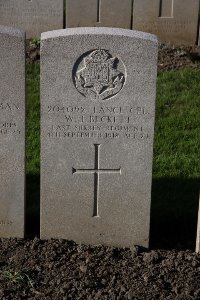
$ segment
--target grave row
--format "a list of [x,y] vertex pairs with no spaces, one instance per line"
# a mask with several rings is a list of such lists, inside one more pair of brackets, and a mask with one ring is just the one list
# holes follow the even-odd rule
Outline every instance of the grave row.
[[[62,238],[82,243],[129,247],[136,245],[148,247],[149,239],[153,147],[155,108],[157,60],[158,44],[156,36],[146,33],[123,29],[103,28],[76,28],[43,33],[41,41],[41,206],[41,239]],[[0,26],[0,127],[0,168],[1,172],[0,189],[0,237],[24,237],[25,188],[25,35],[22,31]]]
[[[157,37],[150,34],[123,29],[101,28],[76,28],[43,33],[41,41],[41,207],[41,238],[63,238],[85,243],[121,246],[130,246],[135,244],[148,247],[149,234],[151,186],[156,85],[157,55]],[[0,26],[0,115],[1,121],[0,168],[1,172],[0,191],[0,237],[24,237],[25,182],[25,34],[18,30]]]
[[54,30],[58,29],[76,27],[110,27],[132,29],[156,34],[162,42],[170,42],[176,44],[185,44],[194,45],[198,40],[198,22],[199,0],[120,0],[66,0],[66,4],[63,0],[0,0],[0,25],[15,27],[24,30],[27,34],[27,38],[39,38],[42,32]]

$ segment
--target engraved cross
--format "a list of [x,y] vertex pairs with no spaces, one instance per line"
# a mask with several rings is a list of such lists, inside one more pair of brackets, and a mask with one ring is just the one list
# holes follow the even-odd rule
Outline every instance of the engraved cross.
[[174,0],[160,0],[159,15],[159,17],[164,18],[173,18],[174,10]]
[[97,23],[101,23],[101,0],[97,0]]
[[95,150],[95,165],[94,169],[78,169],[72,168],[72,173],[75,174],[94,174],[94,202],[93,217],[99,217],[98,209],[99,195],[99,175],[102,174],[120,174],[121,176],[121,167],[117,169],[101,169],[100,166],[100,148],[101,144],[94,144]]

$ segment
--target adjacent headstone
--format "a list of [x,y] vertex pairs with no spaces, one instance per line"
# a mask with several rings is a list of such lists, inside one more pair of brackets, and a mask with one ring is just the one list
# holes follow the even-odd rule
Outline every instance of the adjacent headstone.
[[15,29],[0,26],[0,31],[0,140],[1,138],[0,147],[0,232],[0,237],[24,237],[24,216],[25,174],[25,33]]
[[0,24],[13,27],[16,27],[25,31],[26,31],[27,38],[40,38],[41,32],[64,28],[63,27],[63,0],[0,0]]
[[73,27],[82,27],[86,26],[95,27],[114,27],[131,29],[132,9],[132,0],[84,0],[86,1],[80,0],[67,0],[66,5],[66,28]]
[[196,252],[199,253],[200,251],[200,196],[199,199],[199,207],[198,218],[197,231],[196,246]]
[[85,243],[119,246],[133,246],[134,244],[148,247],[150,214],[154,122],[156,86],[157,52],[157,38],[150,34],[128,30],[109,28],[77,28],[50,32],[42,34],[41,47],[41,185],[41,238],[63,238]]
[[198,20],[199,4],[199,0],[134,0],[133,17],[133,29],[152,33],[157,34],[161,42],[170,42],[176,44],[195,44],[197,37]]

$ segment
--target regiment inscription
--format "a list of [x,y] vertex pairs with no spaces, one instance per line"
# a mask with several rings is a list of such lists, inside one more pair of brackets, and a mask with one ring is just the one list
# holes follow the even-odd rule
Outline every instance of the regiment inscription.
[[[149,129],[145,127],[145,120],[148,116],[148,112],[143,108],[134,106],[120,107],[99,106],[83,107],[85,106],[77,107],[60,107],[57,105],[53,107],[48,105],[47,110],[50,115],[56,116],[57,121],[49,127],[47,134],[49,138],[89,138],[105,139],[128,138],[143,140],[148,139],[150,136]],[[137,116],[138,121],[135,120]]]

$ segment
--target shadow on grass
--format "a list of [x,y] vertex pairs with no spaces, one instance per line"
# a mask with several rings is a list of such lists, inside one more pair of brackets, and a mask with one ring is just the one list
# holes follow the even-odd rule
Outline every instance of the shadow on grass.
[[40,176],[38,175],[27,175],[26,178],[26,215],[25,217],[26,221],[25,236],[31,238],[36,236],[39,237],[40,227]]
[[200,183],[198,179],[190,179],[166,178],[161,179],[153,179],[152,194],[151,222],[150,239],[150,248],[153,249],[169,249],[167,250],[176,249],[182,250],[188,249],[195,250],[198,207],[198,203]]

